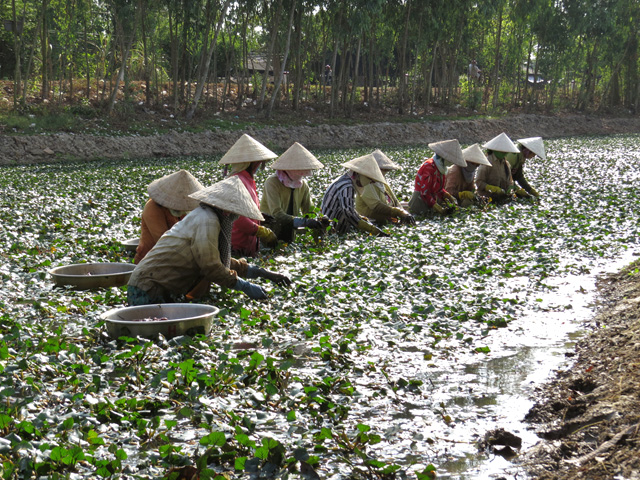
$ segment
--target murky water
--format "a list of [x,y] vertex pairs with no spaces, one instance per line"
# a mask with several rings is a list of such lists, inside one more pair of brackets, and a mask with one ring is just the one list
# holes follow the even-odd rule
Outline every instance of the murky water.
[[[157,479],[166,469],[157,432],[166,433],[169,443],[179,448],[181,462],[192,458],[200,439],[212,431],[224,431],[230,443],[239,430],[258,443],[268,436],[280,441],[288,453],[301,446],[317,453],[321,477],[344,479],[365,466],[339,442],[342,437],[354,443],[359,425],[368,425],[381,441],[362,447],[372,459],[399,466],[409,474],[434,464],[439,478],[478,479],[502,476],[526,477],[507,459],[477,451],[476,443],[490,430],[501,427],[523,438],[523,449],[536,443],[536,435],[520,422],[531,406],[533,389],[569,362],[565,355],[594,311],[594,280],[601,272],[612,272],[629,263],[639,248],[640,202],[634,180],[640,175],[640,136],[623,136],[593,139],[561,139],[547,142],[549,161],[534,160],[528,166],[527,179],[544,194],[540,202],[519,201],[483,212],[473,209],[447,218],[421,218],[416,227],[401,226],[391,229],[392,238],[378,239],[354,234],[317,245],[307,237],[261,262],[290,275],[295,282],[289,291],[271,287],[271,298],[265,302],[250,302],[240,294],[214,291],[207,301],[224,309],[210,338],[195,344],[155,343],[142,353],[131,343],[108,341],[95,326],[99,313],[124,302],[124,290],[80,292],[53,287],[43,270],[51,266],[82,261],[121,260],[118,241],[136,234],[147,182],[180,166],[204,180],[221,174],[211,160],[193,159],[30,167],[4,170],[3,202],[16,208],[1,210],[2,250],[7,262],[0,265],[3,336],[13,354],[0,357],[2,385],[30,393],[21,409],[27,421],[45,411],[52,426],[42,430],[48,444],[71,449],[91,424],[106,443],[94,452],[98,458],[113,458],[114,445],[127,451],[126,475]],[[428,152],[422,148],[386,151],[405,168],[391,179],[400,198],[409,198],[417,165]],[[339,162],[363,152],[324,152],[318,156],[328,167],[311,179],[312,189],[320,193],[340,171]],[[185,387],[182,380],[192,366],[199,381],[221,376],[205,389],[196,381]],[[78,419],[69,434],[56,426],[71,415]],[[157,416],[159,428],[139,427]],[[332,432],[332,438],[317,438],[322,428]],[[96,470],[88,467],[78,477],[92,477]],[[33,448],[42,460],[51,450]],[[251,457],[256,449],[248,446],[244,454]]]

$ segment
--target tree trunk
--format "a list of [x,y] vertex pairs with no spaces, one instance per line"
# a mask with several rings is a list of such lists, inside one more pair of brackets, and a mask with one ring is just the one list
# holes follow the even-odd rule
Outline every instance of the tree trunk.
[[179,67],[177,33],[177,23],[176,25],[171,11],[169,8],[168,15],[170,42],[171,46],[170,51],[171,51],[172,79],[172,84],[173,106],[174,111],[177,110],[178,98],[178,71]]
[[533,99],[532,103],[537,109],[538,103],[539,92],[538,81],[537,83],[539,72],[539,57],[542,50],[541,46],[541,42],[539,40],[538,45],[538,52],[537,52],[533,78],[534,82],[533,83]]
[[15,59],[14,82],[14,93],[13,97],[14,101],[14,108],[16,108],[21,91],[21,47],[22,41],[20,28],[16,11],[16,7],[15,0],[12,0],[11,4],[13,25],[12,29],[14,36],[14,49]]
[[499,9],[498,28],[496,38],[496,43],[494,63],[494,84],[493,107],[494,109],[497,108],[499,97],[500,83],[499,79],[500,67],[500,58],[501,36],[502,31],[503,9],[501,5]]
[[[84,15],[83,19],[84,45],[84,53],[86,68],[86,96],[87,100],[90,100],[90,95],[91,75],[89,65],[90,65],[88,51],[87,47],[88,43],[87,19],[87,15]],[[89,10],[88,15],[91,16],[91,3],[89,3]]]
[[525,103],[525,111],[529,111],[529,102],[527,97],[528,91],[527,93],[528,87],[528,75],[530,67],[531,60],[531,56],[533,45],[533,35],[530,39],[528,52],[526,68],[524,84],[523,91],[523,95],[522,97]]
[[218,35],[220,31],[229,5],[232,0],[226,0],[220,12],[220,14],[213,37],[208,47],[206,54],[206,58],[200,60],[204,60],[204,64],[201,63],[199,67],[198,83],[192,104],[186,116],[187,120],[193,119],[193,117],[207,80],[211,58],[217,42]]
[[631,107],[635,105],[637,99],[638,83],[638,41],[636,32],[632,31],[628,40],[630,46],[626,61],[626,70],[627,72],[625,85],[624,100],[625,105]]
[[41,98],[44,100],[49,98],[49,74],[49,48],[48,25],[47,18],[48,0],[42,0],[42,15],[41,44],[42,71],[42,75]]
[[145,103],[148,108],[151,102],[151,96],[150,79],[148,57],[146,22],[147,17],[146,8],[147,4],[145,0],[139,0],[139,4],[141,20],[141,29],[143,49],[143,63],[145,87]]
[[430,104],[431,100],[432,88],[432,81],[437,57],[437,53],[439,42],[439,38],[434,45],[432,60],[426,83],[425,110],[428,111]]
[[299,108],[301,93],[304,87],[303,83],[304,79],[303,73],[302,54],[302,22],[304,10],[304,6],[302,4],[298,10],[295,23],[296,25],[295,56],[294,77],[293,100],[292,108],[296,112]]
[[598,46],[598,41],[597,38],[594,42],[593,48],[591,52],[587,54],[587,64],[584,83],[578,96],[578,110],[586,110],[591,103],[592,105],[595,88],[596,72],[596,61]]
[[[333,72],[330,95],[330,118],[334,118],[336,98],[336,93],[338,89],[336,87],[337,83],[336,72],[337,57],[339,41],[336,37],[332,59],[331,67]],[[341,66],[341,70],[343,70],[342,65]]]
[[[265,61],[265,69],[258,106],[258,110],[263,110],[267,86],[269,82],[269,73],[273,54],[278,33],[280,20],[282,9],[282,0],[277,0],[277,5],[272,24],[272,29],[269,47]],[[275,69],[274,74],[275,76]]]
[[124,81],[125,77],[126,66],[128,61],[130,52],[135,38],[135,27],[129,33],[128,38],[121,20],[116,19],[116,28],[121,31],[121,50],[122,58],[118,74],[116,78],[114,87],[112,90],[107,106],[107,111],[108,115],[111,115],[116,101],[120,83]]
[[[367,102],[367,110],[371,112],[373,101],[373,87],[375,83],[374,76],[374,36],[369,34],[369,52],[367,62],[368,70],[367,81],[365,87],[365,102]],[[375,31],[375,27],[374,25],[373,31]]]
[[350,98],[348,110],[349,110],[349,115],[351,115],[353,110],[353,106],[355,101],[355,97],[358,86],[358,78],[360,58],[361,45],[362,41],[361,35],[358,40],[354,72],[354,76]]
[[287,37],[283,61],[278,76],[275,80],[274,90],[265,116],[269,120],[271,117],[273,108],[281,85],[283,80],[284,74],[286,70],[286,65],[290,49],[291,41],[291,36],[293,25],[294,17],[297,1],[293,0],[291,8],[287,33]]
[[33,41],[25,73],[24,80],[23,90],[25,98],[28,91],[28,84],[30,77],[33,60],[37,46],[37,42],[38,38],[37,32],[40,30],[40,26],[42,21],[42,13],[38,18],[38,23],[34,32]]
[[400,62],[398,76],[399,80],[398,95],[398,114],[404,114],[405,93],[406,89],[405,72],[406,53],[409,33],[409,27],[411,7],[411,0],[407,0],[405,7],[406,11],[405,16],[404,30],[401,43],[400,56]]

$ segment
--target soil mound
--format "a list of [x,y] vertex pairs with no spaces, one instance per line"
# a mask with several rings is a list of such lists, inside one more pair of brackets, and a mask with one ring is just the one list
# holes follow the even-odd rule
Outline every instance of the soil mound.
[[581,340],[576,347],[574,365],[569,369],[559,374],[556,380],[536,391],[536,397],[545,399],[533,406],[526,419],[534,425],[538,433],[544,440],[524,455],[521,460],[533,478],[559,480],[580,479],[640,479],[640,275],[639,262],[617,274],[606,277],[599,281],[604,306],[593,321],[594,332]]
[[143,158],[208,155],[227,151],[242,133],[247,133],[271,148],[284,151],[296,140],[310,149],[425,145],[431,142],[449,138],[456,138],[463,144],[486,141],[505,130],[513,139],[531,136],[542,136],[546,138],[565,136],[627,133],[640,131],[640,118],[605,118],[580,115],[550,116],[521,114],[497,119],[481,119],[432,122],[428,120],[410,123],[376,123],[361,125],[318,125],[275,127],[252,126],[242,130],[230,131],[208,131],[199,133],[173,132],[161,135],[143,136],[121,136],[115,137],[66,133],[50,135],[15,136],[0,136],[0,165],[10,165],[68,160],[89,160],[103,158],[122,158],[130,157]]

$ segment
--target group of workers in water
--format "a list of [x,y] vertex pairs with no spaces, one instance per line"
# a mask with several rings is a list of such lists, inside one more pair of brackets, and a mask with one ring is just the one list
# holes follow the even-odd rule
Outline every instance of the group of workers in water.
[[[297,142],[279,156],[245,133],[219,161],[225,168],[225,179],[206,188],[189,172],[180,170],[153,181],[148,187],[149,198],[142,213],[141,236],[134,261],[136,265],[128,284],[128,303],[138,305],[195,300],[207,294],[211,283],[241,291],[253,299],[267,298],[266,291],[252,280],[262,277],[284,287],[292,282],[287,276],[250,264],[242,257],[255,257],[261,248],[274,248],[279,241],[292,242],[298,229],[310,229],[321,235],[331,229],[339,233],[357,230],[380,236],[389,236],[381,227],[388,223],[415,224],[415,216],[428,213],[447,214],[459,206],[469,206],[476,202],[501,201],[515,197],[538,197],[538,192],[524,179],[523,168],[526,160],[536,156],[546,160],[544,144],[540,137],[519,139],[514,143],[504,132],[481,146],[475,144],[463,150],[456,139],[429,143],[434,155],[422,164],[416,173],[414,193],[408,203],[401,203],[387,183],[386,174],[401,168],[379,149],[341,164],[346,170],[326,190],[321,203],[321,216],[313,215],[314,207],[306,177],[324,166],[309,150]],[[265,180],[260,200],[255,179],[256,173],[274,159],[270,167],[276,171]]]

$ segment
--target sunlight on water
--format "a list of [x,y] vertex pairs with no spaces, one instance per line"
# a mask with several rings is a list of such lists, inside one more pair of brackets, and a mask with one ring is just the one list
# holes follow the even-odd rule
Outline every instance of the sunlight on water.
[[[446,217],[420,217],[416,226],[389,226],[389,239],[353,234],[342,237],[331,235],[319,244],[309,236],[253,261],[291,276],[294,284],[287,290],[262,282],[271,297],[263,302],[249,301],[243,294],[214,287],[205,301],[222,308],[210,338],[142,343],[109,339],[98,319],[101,312],[127,301],[123,288],[84,292],[53,287],[46,268],[81,261],[124,260],[119,241],[137,235],[148,182],[181,167],[207,182],[222,175],[217,160],[194,158],[93,162],[6,168],[0,178],[0,198],[9,208],[0,210],[2,251],[0,305],[4,325],[0,377],[7,404],[20,401],[23,418],[51,426],[66,418],[90,418],[103,441],[91,454],[108,456],[121,445],[127,452],[123,475],[142,479],[163,478],[166,468],[160,447],[179,451],[175,461],[193,462],[205,434],[224,432],[230,450],[241,450],[244,457],[257,456],[256,445],[268,438],[279,441],[289,458],[298,447],[317,454],[320,477],[343,480],[369,468],[342,440],[355,445],[359,430],[369,428],[378,440],[362,447],[369,459],[400,467],[408,479],[433,464],[440,478],[475,480],[504,476],[526,478],[516,464],[477,449],[486,432],[500,427],[521,437],[526,449],[538,440],[522,419],[535,401],[535,388],[572,361],[566,355],[596,310],[596,276],[625,267],[639,251],[640,207],[636,182],[640,176],[639,135],[593,138],[566,138],[547,141],[548,160],[533,159],[527,166],[527,178],[542,194],[540,201],[521,200],[485,209],[471,208]],[[391,180],[401,200],[410,198],[417,167],[430,152],[424,147],[386,149],[386,153],[403,167]],[[325,188],[341,170],[339,163],[367,152],[356,150],[317,153],[326,167],[308,180],[317,202]],[[43,436],[65,448],[73,448],[86,433],[78,420],[62,432],[50,427]],[[79,465],[78,478],[95,478],[95,468]],[[43,457],[53,443],[33,447]],[[219,468],[233,470],[233,460]],[[247,437],[241,446],[236,432]]]

